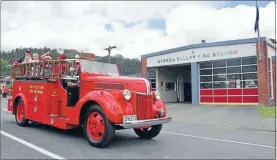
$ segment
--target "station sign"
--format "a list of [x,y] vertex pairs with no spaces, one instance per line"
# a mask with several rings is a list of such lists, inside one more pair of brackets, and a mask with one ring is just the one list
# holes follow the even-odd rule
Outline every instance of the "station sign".
[[147,67],[165,66],[190,63],[207,61],[211,61],[223,59],[239,58],[240,57],[255,56],[256,54],[256,45],[255,43],[251,43],[249,44],[230,45],[224,46],[209,47],[203,48],[189,49],[187,50],[170,53],[147,58]]

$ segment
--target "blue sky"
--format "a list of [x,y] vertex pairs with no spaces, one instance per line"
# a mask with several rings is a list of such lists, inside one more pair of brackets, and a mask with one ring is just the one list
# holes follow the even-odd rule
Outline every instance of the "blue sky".
[[[254,0],[250,1],[229,1],[224,5],[222,6],[225,7],[235,7],[235,6],[243,4],[244,5],[252,6],[256,6],[256,1]],[[273,1],[274,0],[268,1],[264,0],[262,1],[258,1],[258,6],[263,7],[264,7],[269,4],[269,3]]]
[[[245,5],[252,6],[256,6],[256,1],[220,1],[215,3],[218,3],[218,9],[229,7],[235,7],[239,5]],[[156,29],[164,31],[165,29],[165,20],[161,19],[153,19],[148,21],[148,28],[151,29]],[[273,0],[270,1],[270,0],[267,1],[265,0],[261,1],[258,1],[258,6],[260,7],[264,7],[269,4],[269,3],[273,1]],[[110,24],[106,24],[105,27],[108,31],[113,31],[112,25]],[[128,24],[124,22],[121,23],[124,23],[126,28],[128,28],[136,25],[136,23],[132,23]]]

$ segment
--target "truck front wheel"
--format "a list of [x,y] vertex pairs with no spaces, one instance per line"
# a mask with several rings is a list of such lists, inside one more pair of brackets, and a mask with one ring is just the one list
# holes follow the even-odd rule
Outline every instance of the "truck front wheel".
[[84,135],[86,139],[89,143],[90,145],[98,148],[102,148],[106,146],[113,140],[115,132],[114,126],[112,124],[106,117],[104,113],[99,105],[93,105],[88,108],[88,109],[84,114],[83,129]]
[[146,139],[150,139],[156,137],[160,132],[162,128],[162,124],[158,125],[152,126],[148,128],[134,128],[135,133],[141,138]]

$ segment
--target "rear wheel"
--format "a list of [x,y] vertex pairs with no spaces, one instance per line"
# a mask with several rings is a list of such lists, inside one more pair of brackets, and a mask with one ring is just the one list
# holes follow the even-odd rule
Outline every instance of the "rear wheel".
[[29,119],[28,121],[25,117],[25,107],[23,101],[20,99],[19,99],[15,109],[15,117],[17,125],[23,127],[27,126],[29,123]]
[[99,105],[93,105],[88,108],[88,110],[84,113],[83,130],[86,139],[89,143],[90,145],[98,148],[102,148],[106,146],[113,140],[115,132],[115,130],[112,124],[106,117],[104,113]]
[[135,133],[141,138],[146,139],[150,139],[156,137],[160,132],[162,128],[162,124],[158,125],[156,125],[146,128],[134,128]]

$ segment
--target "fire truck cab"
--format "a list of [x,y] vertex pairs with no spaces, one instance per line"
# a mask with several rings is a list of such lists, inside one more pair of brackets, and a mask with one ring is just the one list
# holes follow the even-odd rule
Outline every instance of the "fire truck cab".
[[165,105],[160,98],[160,94],[156,91],[152,91],[149,81],[143,78],[137,78],[123,77],[119,76],[119,70],[117,65],[113,64],[98,62],[94,60],[92,54],[81,53],[78,59],[48,60],[13,65],[12,69],[13,83],[12,97],[8,100],[8,111],[15,115],[16,124],[22,127],[29,125],[29,121],[37,122],[43,124],[53,126],[64,130],[82,127],[85,137],[89,144],[95,147],[104,147],[112,142],[115,134],[115,130],[132,128],[139,137],[146,139],[150,139],[155,137],[160,133],[163,124],[171,122],[172,118],[167,116],[167,110]]

